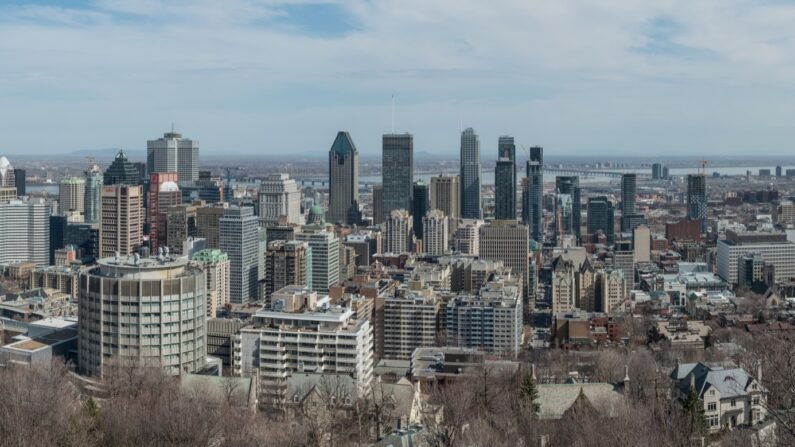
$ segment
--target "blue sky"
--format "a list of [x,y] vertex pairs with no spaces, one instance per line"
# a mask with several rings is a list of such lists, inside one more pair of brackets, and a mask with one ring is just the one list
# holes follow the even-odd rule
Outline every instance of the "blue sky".
[[218,0],[3,0],[0,9],[0,154],[53,153],[95,148],[120,147],[137,149],[175,124],[178,130],[201,142],[203,154],[325,154],[339,129],[349,130],[361,153],[379,154],[381,133],[390,131],[390,95],[396,94],[396,130],[413,132],[418,150],[456,155],[461,124],[474,127],[481,137],[483,158],[495,153],[498,135],[513,134],[522,145],[542,144],[551,155],[694,155],[791,154],[795,94],[795,4],[782,1],[720,0],[625,0],[597,1],[503,0],[491,2],[463,0],[348,0],[342,1]]

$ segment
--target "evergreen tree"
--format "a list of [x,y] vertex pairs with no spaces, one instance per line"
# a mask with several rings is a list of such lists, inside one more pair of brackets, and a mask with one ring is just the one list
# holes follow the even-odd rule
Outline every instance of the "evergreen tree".
[[535,382],[531,372],[528,372],[525,376],[520,386],[520,392],[531,410],[532,417],[536,417],[540,409],[540,405],[536,401],[539,397]]
[[699,397],[694,386],[691,386],[683,405],[684,409],[690,420],[691,426],[694,434],[702,435],[706,432],[707,424],[703,402]]

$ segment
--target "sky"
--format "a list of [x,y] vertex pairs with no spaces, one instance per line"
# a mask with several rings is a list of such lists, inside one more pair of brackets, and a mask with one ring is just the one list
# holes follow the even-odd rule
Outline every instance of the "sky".
[[498,135],[512,134],[520,145],[544,145],[546,154],[591,156],[790,155],[795,144],[795,2],[784,0],[493,0],[370,0],[314,1],[247,0],[0,0],[0,154],[50,154],[101,148],[139,149],[172,127],[200,143],[203,155],[326,154],[338,130],[348,130],[362,155],[380,154],[381,134],[391,132],[393,94],[395,131],[414,133],[416,151],[457,155],[462,127],[473,127],[480,136],[482,158],[496,153]]

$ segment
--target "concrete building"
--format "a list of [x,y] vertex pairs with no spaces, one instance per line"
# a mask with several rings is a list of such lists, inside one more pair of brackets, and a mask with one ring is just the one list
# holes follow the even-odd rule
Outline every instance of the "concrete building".
[[24,200],[14,199],[5,204],[0,204],[0,266],[18,262],[34,262],[39,268],[50,264],[50,209],[44,199],[30,199]]
[[96,377],[102,377],[106,367],[116,362],[121,365],[162,367],[168,374],[180,374],[193,372],[205,366],[206,352],[205,328],[207,305],[205,273],[200,269],[189,266],[186,258],[143,258],[123,256],[118,258],[99,259],[97,266],[81,277],[80,288],[78,329],[79,339],[79,371],[83,374]]
[[220,236],[219,241],[220,250],[229,256],[230,264],[230,301],[234,304],[243,304],[257,299],[257,289],[259,278],[260,261],[257,219],[251,207],[244,207],[232,206],[225,209],[219,223]]
[[498,140],[498,156],[495,171],[495,205],[494,218],[500,220],[511,220],[516,219],[517,215],[516,211],[517,197],[516,190],[517,184],[516,161],[516,148],[513,137],[509,136],[500,136]]
[[649,227],[644,225],[636,226],[632,231],[633,235],[633,249],[634,261],[635,263],[646,262],[651,262],[651,235]]
[[230,263],[228,255],[217,249],[207,249],[196,252],[191,261],[204,271],[206,278],[207,318],[215,318],[218,311],[230,303]]
[[182,204],[182,196],[178,186],[178,176],[176,172],[152,172],[149,177],[147,210],[149,229],[149,245],[152,253],[156,252],[158,247],[167,246],[167,211],[172,206]]
[[[430,183],[430,208],[441,210],[449,219],[451,225],[456,225],[461,216],[460,211],[460,178],[457,176],[441,176],[432,177]],[[453,227],[450,231],[454,231]]]
[[143,225],[144,221],[143,200],[142,186],[130,186],[124,183],[102,186],[101,197],[101,219],[99,237],[99,253],[101,258],[113,257],[117,253],[121,256],[128,256],[134,254],[143,241]]
[[398,209],[392,211],[384,223],[383,248],[384,253],[390,253],[397,254],[413,252],[414,241],[413,224],[412,217],[406,209]]
[[441,256],[449,253],[449,219],[441,210],[433,209],[426,213],[423,219],[424,236],[423,243],[423,252],[431,256]]
[[171,132],[165,133],[163,137],[147,141],[147,157],[146,170],[147,174],[158,172],[178,172],[179,185],[191,185],[198,179],[199,159],[199,142],[182,137],[180,133],[175,133],[172,128]]
[[360,230],[356,233],[353,233],[346,236],[343,245],[354,248],[356,255],[356,262],[358,266],[370,266],[373,260],[373,256],[381,253],[381,232],[368,230]]
[[774,269],[774,281],[784,281],[795,277],[795,244],[787,240],[785,233],[776,233],[754,232],[740,233],[730,230],[726,230],[726,239],[718,240],[717,245],[717,273],[724,280],[731,284],[739,284],[739,259],[748,252],[758,253],[766,264],[772,265]]
[[359,224],[361,220],[358,195],[359,181],[359,155],[355,145],[349,133],[344,131],[339,131],[329,151],[329,199],[328,220],[333,223],[350,225]]
[[523,296],[528,297],[527,284],[530,277],[529,240],[528,227],[515,221],[499,221],[495,220],[479,228],[479,257],[484,260],[491,261],[502,261],[505,267],[510,267],[514,277],[519,278],[523,286]]
[[302,225],[304,220],[301,210],[301,192],[295,180],[290,178],[288,174],[270,174],[262,181],[258,195],[259,217],[259,221],[260,225],[265,227],[278,224],[282,215],[284,221],[290,224]]
[[575,241],[579,242],[581,235],[581,190],[578,176],[558,176],[556,179],[556,188],[557,194],[570,196],[571,214],[570,227],[572,231],[571,233],[574,237]]
[[84,202],[85,198],[85,187],[86,183],[84,179],[79,177],[69,177],[61,180],[59,184],[59,209],[61,213],[72,212],[84,214],[85,210]]
[[460,154],[461,208],[461,217],[468,219],[482,219],[481,192],[481,171],[480,148],[479,137],[472,128],[466,128],[461,134]]
[[576,309],[577,284],[575,281],[575,267],[571,261],[559,259],[553,266],[550,295],[551,297],[551,310],[553,314],[570,312]]
[[206,240],[207,248],[220,248],[220,225],[219,227],[220,220],[223,216],[225,211],[228,206],[225,202],[200,206],[196,210],[196,233],[197,237],[202,238]]
[[414,350],[420,347],[429,347],[437,345],[437,324],[442,306],[441,301],[428,288],[424,291],[412,291],[405,289],[397,289],[393,295],[391,290],[386,297],[379,297],[383,302],[383,317],[379,323],[383,325],[383,352],[378,354],[379,358],[399,360],[409,360]]
[[625,311],[626,292],[627,288],[625,282],[623,271],[619,270],[601,270],[596,272],[594,280],[594,287],[595,309],[585,309],[587,310],[610,314]]
[[184,250],[185,245],[189,240],[198,238],[197,223],[197,210],[201,204],[180,204],[168,208],[166,212],[166,227],[167,231],[166,240],[166,244],[175,255],[189,255]]
[[452,245],[453,251],[457,252],[463,255],[467,255],[478,256],[480,248],[480,227],[484,225],[483,220],[461,219],[459,221],[453,237]]
[[303,287],[289,286],[274,293],[272,307],[262,309],[253,315],[253,325],[242,328],[237,342],[240,347],[240,356],[234,359],[234,374],[241,376],[254,376],[258,378],[260,407],[267,409],[280,409],[287,397],[288,380],[295,374],[307,372],[322,374],[348,374],[354,377],[358,394],[363,395],[370,390],[373,368],[373,331],[370,323],[367,319],[356,320],[351,309],[332,306],[328,297],[318,298],[317,293]]
[[317,224],[307,225],[302,228],[300,233],[296,234],[296,240],[308,243],[311,250],[312,278],[311,289],[319,293],[328,293],[329,287],[339,282],[339,276],[340,270],[339,265],[340,259],[339,259],[341,240],[333,233],[333,228],[323,223]]
[[0,187],[0,205],[7,204],[18,197],[17,189],[13,187]]
[[389,217],[392,211],[398,209],[411,210],[413,189],[413,135],[407,134],[383,134],[382,174],[383,180],[383,205],[381,219]]
[[280,241],[268,242],[267,250],[266,273],[264,288],[264,298],[267,303],[271,303],[271,297],[274,292],[290,285],[302,286],[311,289],[313,285],[312,276],[312,250],[308,242],[296,241]]

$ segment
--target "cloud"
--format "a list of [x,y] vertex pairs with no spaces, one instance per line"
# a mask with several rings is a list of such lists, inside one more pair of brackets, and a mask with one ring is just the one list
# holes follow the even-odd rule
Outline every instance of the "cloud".
[[[795,8],[785,2],[737,0],[572,1],[366,0],[288,2],[275,0],[98,0],[71,2],[25,2],[0,6],[0,129],[0,152],[32,151],[49,152],[108,146],[140,147],[174,121],[208,152],[272,153],[294,151],[326,151],[337,129],[349,129],[363,153],[379,153],[380,133],[388,130],[390,94],[397,94],[399,129],[414,132],[418,148],[456,153],[460,118],[480,132],[486,158],[498,134],[510,133],[526,144],[544,144],[550,153],[583,154],[691,153],[694,149],[716,154],[745,152],[751,146],[774,153],[788,148],[787,117],[792,115],[795,43],[791,29]],[[52,140],[29,139],[31,130],[45,127]]]

